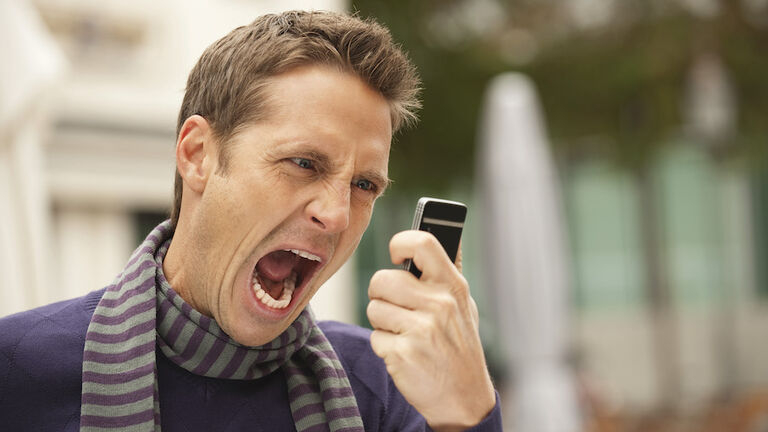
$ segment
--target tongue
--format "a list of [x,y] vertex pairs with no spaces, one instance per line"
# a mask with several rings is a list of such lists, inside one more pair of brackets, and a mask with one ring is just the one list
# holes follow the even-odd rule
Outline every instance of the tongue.
[[291,252],[287,251],[277,251],[269,254],[259,260],[256,266],[256,269],[260,277],[269,279],[273,281],[281,281],[289,276],[295,265],[299,257]]

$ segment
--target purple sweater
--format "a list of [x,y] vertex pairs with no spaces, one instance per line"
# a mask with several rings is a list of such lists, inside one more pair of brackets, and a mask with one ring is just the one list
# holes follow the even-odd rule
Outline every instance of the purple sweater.
[[[104,291],[99,290],[82,297],[49,305],[0,319],[0,429],[11,431],[79,431],[82,359],[85,335],[92,314]],[[162,426],[164,432],[189,431],[295,431],[288,401],[286,382],[280,370],[260,380],[248,381],[225,380],[196,376],[172,363],[156,350]],[[374,354],[369,343],[369,331],[355,326],[333,322],[320,322],[320,326],[335,349],[347,373],[360,410],[366,431],[429,431],[423,418],[399,393],[386,371],[383,361]],[[481,424],[470,430],[474,432],[502,430],[498,396],[496,407]]]

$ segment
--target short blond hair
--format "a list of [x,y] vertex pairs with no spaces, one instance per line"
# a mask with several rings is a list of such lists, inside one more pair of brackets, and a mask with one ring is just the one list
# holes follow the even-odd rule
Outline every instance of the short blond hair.
[[[185,120],[195,114],[202,116],[210,123],[215,137],[223,146],[219,156],[221,167],[226,168],[228,155],[225,144],[244,127],[264,117],[267,113],[265,90],[269,83],[269,78],[296,67],[313,64],[324,65],[355,74],[389,102],[393,133],[416,120],[416,112],[420,107],[419,99],[420,81],[415,67],[401,48],[394,43],[388,30],[373,20],[331,12],[291,11],[261,16],[249,25],[237,28],[207,48],[190,73],[177,124],[177,136]],[[174,201],[171,217],[173,230],[178,222],[182,193],[182,180],[177,170],[175,178]]]

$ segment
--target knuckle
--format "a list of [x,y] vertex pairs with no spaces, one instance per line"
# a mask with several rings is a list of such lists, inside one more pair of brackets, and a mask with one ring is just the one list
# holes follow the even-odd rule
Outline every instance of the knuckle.
[[447,294],[436,295],[431,303],[433,311],[439,314],[443,314],[452,312],[456,308],[457,304],[456,300],[454,296],[446,293]]
[[376,300],[371,300],[368,304],[366,308],[366,314],[368,318],[372,325],[373,325],[376,320]]
[[425,319],[422,325],[422,328],[423,332],[431,338],[438,330],[438,326],[436,321],[433,319]]
[[429,340],[435,332],[439,330],[438,328],[437,321],[433,314],[423,314],[417,318],[413,324],[413,326],[417,331],[414,333]]
[[458,273],[456,283],[452,285],[455,292],[460,295],[464,296],[468,296],[470,292],[469,284],[466,278],[460,273]]
[[372,275],[371,279],[371,283],[374,284],[379,284],[384,280],[386,279],[387,275],[387,274],[386,270],[378,270]]
[[415,342],[412,338],[408,338],[403,341],[398,347],[399,348],[396,352],[395,357],[398,361],[404,361],[414,358],[417,351],[417,347]]
[[380,300],[374,299],[369,302],[366,308],[366,314],[370,323],[372,327],[376,329],[380,329],[386,327],[389,319],[386,312],[387,308],[386,302]]
[[373,330],[370,337],[370,341],[372,349],[376,355],[383,358],[385,353],[381,341],[380,337],[381,333],[377,330]]
[[381,290],[385,289],[393,283],[391,270],[379,270],[373,274],[370,280],[368,290],[368,295],[370,299],[376,298],[381,296]]
[[423,232],[423,235],[420,235],[416,242],[419,248],[429,248],[433,247],[436,243],[439,245],[438,241],[433,235],[429,233]]
[[394,255],[394,251],[396,250],[398,246],[404,240],[402,240],[407,234],[407,232],[399,232],[394,235],[390,240],[388,246],[391,255]]
[[479,325],[479,311],[476,302],[470,296],[470,304],[473,321],[476,326]]
[[378,292],[378,287],[382,284],[382,280],[385,276],[382,274],[383,270],[379,270],[373,274],[369,282],[368,293],[369,298],[374,298],[376,295],[377,290]]
[[470,297],[469,300],[470,307],[474,314],[477,315],[478,313],[478,307],[476,301],[475,302],[474,298]]

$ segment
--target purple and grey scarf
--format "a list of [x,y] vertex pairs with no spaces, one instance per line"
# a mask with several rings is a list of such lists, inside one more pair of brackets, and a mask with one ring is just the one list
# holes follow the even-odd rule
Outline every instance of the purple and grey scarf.
[[193,309],[172,290],[162,272],[162,261],[170,244],[170,223],[166,221],[153,230],[132,256],[127,266],[112,285],[107,288],[94,313],[87,331],[83,361],[80,431],[161,431],[155,358],[156,345],[174,363],[195,374],[222,379],[259,379],[282,367],[286,374],[291,410],[297,431],[363,431],[363,424],[348,378],[331,345],[316,324],[309,308],[305,309],[289,328],[270,343],[257,347],[243,346],[233,340],[222,331],[214,320]]

